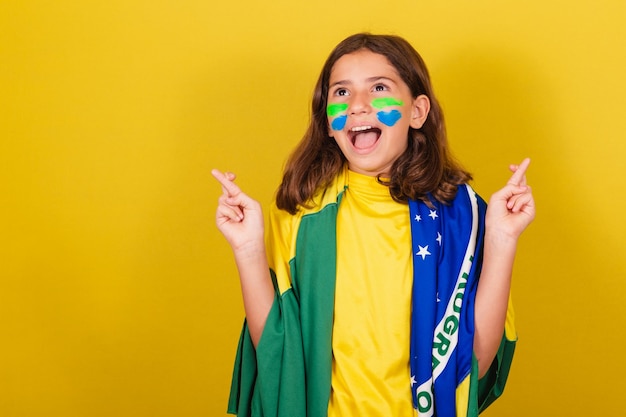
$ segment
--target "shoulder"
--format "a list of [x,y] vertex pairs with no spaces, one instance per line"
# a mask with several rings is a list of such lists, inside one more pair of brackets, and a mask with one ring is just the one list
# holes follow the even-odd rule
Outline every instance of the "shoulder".
[[447,221],[454,220],[458,220],[467,221],[468,218],[476,217],[480,220],[484,217],[487,205],[483,198],[468,184],[465,183],[457,185],[457,189],[451,200],[444,202],[434,199],[432,195],[429,195],[430,202],[425,204],[425,206],[435,207],[443,216]]
[[475,204],[479,206],[486,206],[485,200],[474,190],[470,184],[466,183],[458,185],[456,194],[451,204],[462,205],[469,207],[473,206]]
[[465,183],[458,186],[458,190],[452,203],[450,211],[461,218],[467,217],[475,219],[480,226],[484,223],[487,207],[487,203],[469,184]]
[[344,168],[326,187],[322,188],[316,192],[309,202],[306,207],[300,207],[299,213],[303,216],[311,215],[323,212],[326,208],[336,206],[340,203],[344,193],[347,188],[347,168]]

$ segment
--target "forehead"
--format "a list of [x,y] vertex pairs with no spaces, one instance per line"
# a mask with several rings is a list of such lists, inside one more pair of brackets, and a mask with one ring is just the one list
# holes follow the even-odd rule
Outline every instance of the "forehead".
[[398,72],[385,56],[365,49],[344,55],[336,61],[331,70],[330,75],[330,84],[346,81],[347,82],[352,82],[375,77],[384,77],[396,80],[400,78]]

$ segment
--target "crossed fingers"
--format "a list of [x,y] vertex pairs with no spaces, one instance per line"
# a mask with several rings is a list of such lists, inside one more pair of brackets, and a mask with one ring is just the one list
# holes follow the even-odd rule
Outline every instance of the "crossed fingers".
[[222,194],[219,199],[219,204],[217,213],[218,217],[227,218],[234,221],[239,221],[243,220],[244,216],[242,208],[243,202],[241,198],[243,194],[240,188],[233,182],[236,177],[235,174],[228,172],[223,173],[217,169],[213,169],[211,173],[221,185],[222,189]]
[[222,173],[222,172],[216,169],[212,169],[211,174],[221,183],[223,193],[231,197],[235,196],[241,192],[238,186],[233,182],[236,177],[234,173],[226,172]]
[[506,185],[514,187],[508,192],[511,192],[507,200],[507,208],[513,212],[524,211],[529,208],[534,209],[533,199],[530,188],[527,183],[526,175],[525,175],[530,163],[530,158],[526,158],[518,165],[511,165],[510,168],[513,173]]
[[525,174],[529,166],[530,162],[530,158],[526,158],[518,165],[511,165],[510,168],[513,173],[509,180],[506,184],[517,186],[526,186],[527,184],[526,178]]

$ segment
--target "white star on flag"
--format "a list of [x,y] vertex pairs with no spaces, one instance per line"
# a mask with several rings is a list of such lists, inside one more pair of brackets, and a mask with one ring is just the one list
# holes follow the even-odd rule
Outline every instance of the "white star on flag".
[[431,254],[428,250],[428,245],[427,245],[423,247],[419,245],[418,244],[419,250],[416,254],[416,256],[422,256],[423,261],[427,255],[431,255]]
[[421,216],[417,214],[416,213],[415,220],[418,222],[422,221],[421,220]]
[[436,241],[439,243],[440,247],[442,243],[442,235],[438,232],[437,231],[437,236]]
[[436,210],[430,210],[429,218],[430,216],[433,220],[438,217]]
[[417,383],[414,375],[411,375],[411,387]]

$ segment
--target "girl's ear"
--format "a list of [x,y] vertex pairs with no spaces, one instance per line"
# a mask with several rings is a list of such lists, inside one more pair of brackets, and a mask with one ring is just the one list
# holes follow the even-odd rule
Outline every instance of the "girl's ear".
[[425,95],[420,95],[416,98],[415,98],[412,104],[412,112],[411,117],[410,126],[415,129],[420,129],[423,125],[427,119],[430,108],[430,102],[429,98]]

